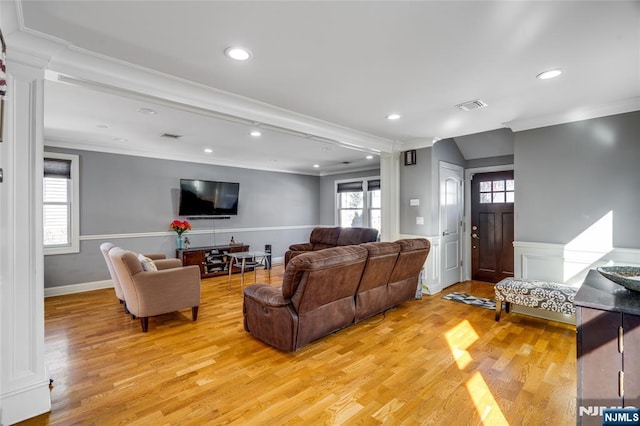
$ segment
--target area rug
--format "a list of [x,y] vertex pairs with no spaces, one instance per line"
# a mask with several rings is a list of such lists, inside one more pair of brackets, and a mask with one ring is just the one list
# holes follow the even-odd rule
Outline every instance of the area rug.
[[476,306],[487,309],[495,309],[496,305],[495,300],[477,297],[463,293],[454,292],[441,297],[444,299],[454,301],[471,305]]

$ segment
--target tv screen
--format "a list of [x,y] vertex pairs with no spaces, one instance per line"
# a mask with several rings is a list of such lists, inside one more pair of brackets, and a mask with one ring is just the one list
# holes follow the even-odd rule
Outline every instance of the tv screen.
[[210,181],[189,179],[180,179],[180,191],[179,216],[207,216],[230,215],[237,215],[238,207],[239,183]]

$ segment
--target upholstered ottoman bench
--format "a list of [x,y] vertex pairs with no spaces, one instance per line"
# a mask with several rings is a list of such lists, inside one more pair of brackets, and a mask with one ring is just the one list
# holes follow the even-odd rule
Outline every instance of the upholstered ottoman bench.
[[543,309],[554,312],[575,315],[576,311],[574,300],[577,288],[565,285],[549,282],[522,279],[509,277],[499,282],[495,285],[496,307],[495,320],[499,322],[502,309],[502,302],[505,302],[507,314],[510,312],[510,304],[512,303],[523,306]]

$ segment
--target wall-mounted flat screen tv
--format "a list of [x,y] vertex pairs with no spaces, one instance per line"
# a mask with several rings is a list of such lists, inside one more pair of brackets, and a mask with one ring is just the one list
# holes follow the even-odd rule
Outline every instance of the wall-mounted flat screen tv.
[[213,216],[238,215],[239,183],[211,181],[190,179],[180,179],[180,191],[179,216]]

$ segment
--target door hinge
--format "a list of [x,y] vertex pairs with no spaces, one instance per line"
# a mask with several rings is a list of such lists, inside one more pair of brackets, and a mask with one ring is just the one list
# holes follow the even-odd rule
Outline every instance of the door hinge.
[[460,266],[463,266],[463,260],[460,260]]
[[618,384],[618,391],[619,397],[624,397],[624,373],[623,371],[619,371],[618,375],[619,379]]
[[624,350],[624,330],[622,326],[620,326],[618,330],[618,352],[622,354]]

